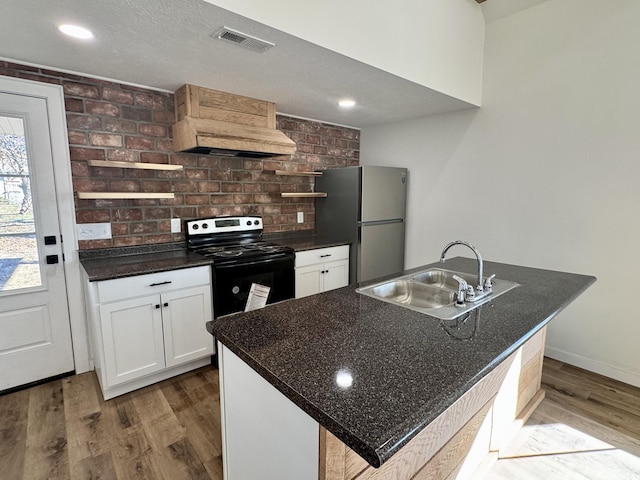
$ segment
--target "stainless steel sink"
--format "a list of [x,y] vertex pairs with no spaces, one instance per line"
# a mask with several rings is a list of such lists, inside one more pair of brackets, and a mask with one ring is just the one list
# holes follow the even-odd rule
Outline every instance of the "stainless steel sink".
[[455,301],[456,292],[451,290],[438,287],[431,284],[418,282],[408,278],[403,278],[359,290],[360,293],[364,293],[388,301],[405,305],[410,305],[417,308],[437,308],[451,303]]
[[493,287],[491,293],[474,302],[466,302],[461,305],[456,305],[458,282],[452,278],[455,275],[463,279],[470,285],[478,284],[476,275],[437,268],[432,268],[424,271],[396,278],[391,280],[356,289],[358,293],[420,312],[442,319],[449,320],[468,312],[510,290],[520,285],[506,280],[493,279]]

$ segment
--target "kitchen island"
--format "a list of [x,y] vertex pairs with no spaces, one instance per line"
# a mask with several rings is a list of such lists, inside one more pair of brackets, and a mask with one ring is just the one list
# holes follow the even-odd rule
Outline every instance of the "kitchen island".
[[[438,470],[440,479],[474,466],[491,451],[497,451],[512,429],[538,404],[543,395],[539,390],[545,326],[553,317],[595,281],[594,277],[495,263],[485,262],[486,276],[496,273],[497,278],[517,282],[520,286],[477,308],[470,316],[448,322],[356,293],[353,286],[269,306],[265,309],[218,318],[207,326],[221,344],[221,401],[225,473],[227,480],[242,478],[319,478],[324,479],[433,478],[428,472]],[[477,261],[459,257],[446,261],[445,268],[474,274]],[[427,266],[405,272],[420,271]]]

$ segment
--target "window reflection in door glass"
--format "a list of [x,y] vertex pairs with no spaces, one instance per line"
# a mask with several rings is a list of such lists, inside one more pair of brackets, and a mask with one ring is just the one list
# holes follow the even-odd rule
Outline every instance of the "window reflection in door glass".
[[34,220],[34,208],[31,191],[31,180],[29,175],[28,154],[23,120],[19,118],[0,116],[0,292],[40,286],[42,282],[36,238],[36,226]]

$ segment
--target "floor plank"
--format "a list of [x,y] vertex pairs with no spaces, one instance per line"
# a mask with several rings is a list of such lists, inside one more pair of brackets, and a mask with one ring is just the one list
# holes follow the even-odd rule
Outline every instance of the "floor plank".
[[5,479],[22,478],[25,456],[27,432],[28,407],[29,403],[29,392],[28,390],[13,393],[0,398],[0,478]]
[[30,390],[27,429],[27,434],[24,469],[23,478],[38,480],[67,480],[70,476],[65,417],[63,399],[63,392],[61,381],[56,381],[34,387]]
[[110,451],[102,454],[85,458],[75,463],[72,463],[73,468],[71,472],[71,479],[83,479],[117,480],[116,471]]

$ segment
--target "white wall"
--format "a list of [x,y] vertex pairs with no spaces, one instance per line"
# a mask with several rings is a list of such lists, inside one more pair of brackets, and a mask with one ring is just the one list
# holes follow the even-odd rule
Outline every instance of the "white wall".
[[481,8],[475,0],[386,0],[368,1],[318,0],[314,2],[282,0],[205,0],[210,3],[231,11],[398,76],[476,105],[480,105],[484,27],[484,19]]
[[598,281],[550,324],[547,355],[640,386],[640,315],[637,303],[640,296],[640,89],[640,3],[636,0],[552,0],[487,25],[483,106],[477,109],[362,130],[361,163],[366,164],[407,166],[410,171],[408,214],[407,267],[437,260],[442,247],[450,240],[465,239],[474,243],[488,260],[596,275]]

